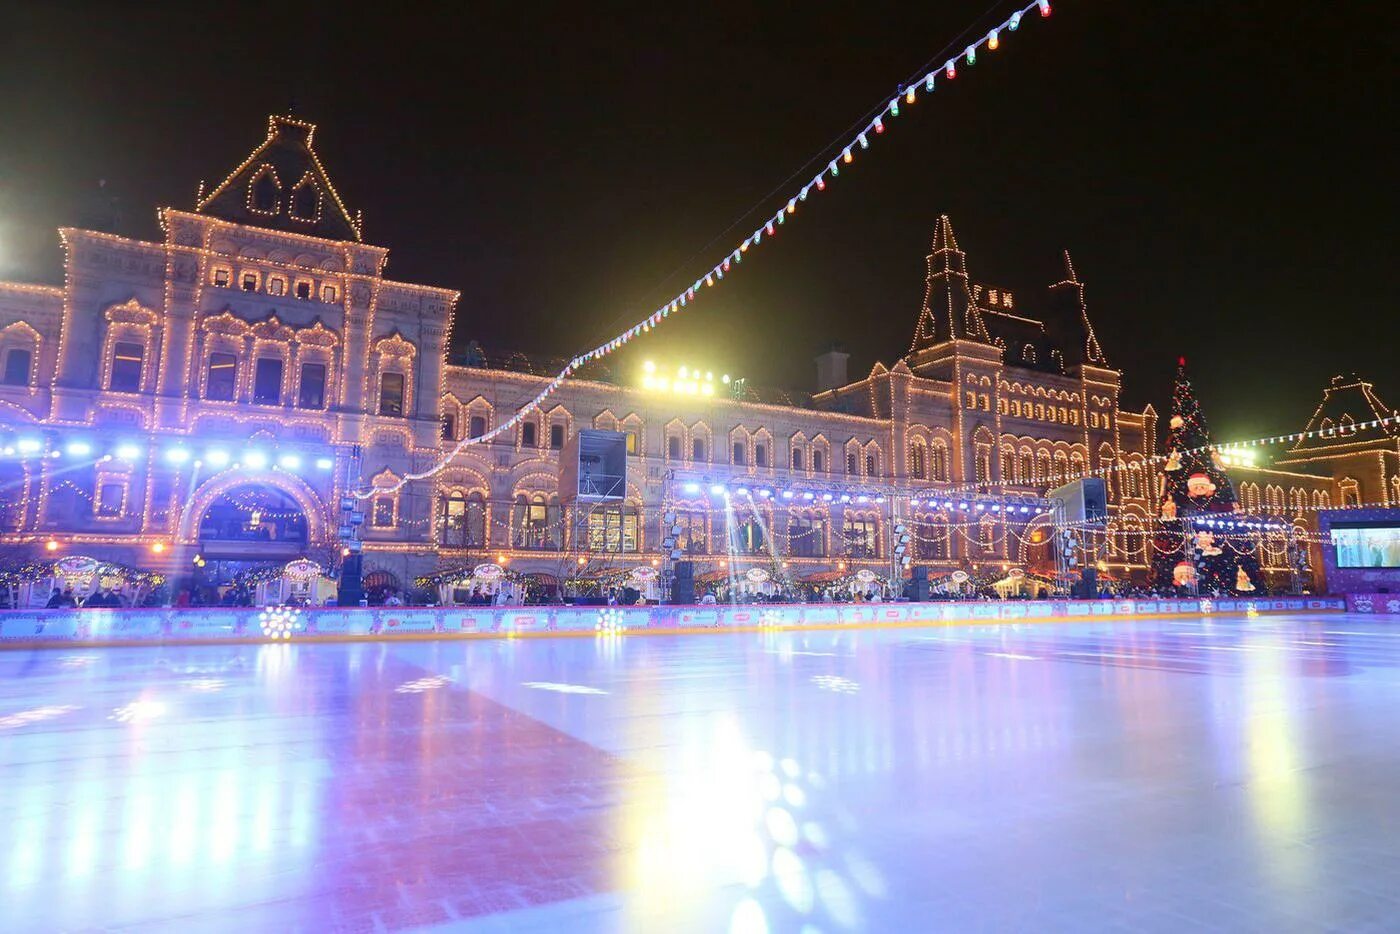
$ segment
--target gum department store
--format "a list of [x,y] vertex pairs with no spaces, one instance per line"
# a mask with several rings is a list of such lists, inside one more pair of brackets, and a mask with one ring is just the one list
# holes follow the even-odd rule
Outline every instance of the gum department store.
[[[160,210],[160,243],[65,227],[63,287],[0,282],[0,545],[27,558],[81,554],[188,578],[199,554],[202,574],[305,555],[333,564],[347,491],[385,489],[435,463],[456,439],[485,433],[540,391],[550,376],[478,356],[453,366],[447,356],[457,291],[385,279],[386,249],[363,242],[361,220],[343,203],[313,149],[314,125],[289,117],[273,117],[265,141],[189,210]],[[550,577],[659,564],[670,513],[699,576],[780,563],[795,580],[827,580],[865,568],[890,576],[907,557],[940,573],[1048,569],[1047,519],[999,505],[1107,466],[1111,523],[1092,553],[1111,576],[1145,576],[1159,479],[1147,461],[1158,445],[1158,413],[1120,406],[1120,379],[1092,326],[1081,283],[1066,254],[1064,277],[1032,300],[972,281],[949,220],[935,222],[922,305],[907,355],[851,382],[841,353],[818,357],[816,394],[655,392],[587,378],[571,379],[510,434],[467,449],[443,472],[367,499],[361,528],[366,586],[404,586],[432,570],[492,562]],[[1268,468],[1243,465],[1231,469],[1246,508],[1310,524],[1316,506],[1400,502],[1396,434],[1299,442]],[[628,454],[623,501],[585,507],[560,494],[560,455],[576,431],[592,427],[625,432]],[[1389,414],[1367,382],[1339,378],[1327,389],[1308,431]],[[709,492],[713,483],[763,492],[730,519]],[[1263,563],[1273,578],[1287,573],[1283,548],[1266,540]],[[999,507],[960,511],[966,497]]]

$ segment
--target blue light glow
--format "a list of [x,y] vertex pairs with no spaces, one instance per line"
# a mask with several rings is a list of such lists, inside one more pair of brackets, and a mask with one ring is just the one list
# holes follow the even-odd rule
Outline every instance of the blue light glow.
[[279,457],[278,462],[282,468],[290,470],[298,470],[301,466],[301,459],[298,455],[292,454],[284,454]]
[[334,465],[334,460],[329,457],[321,457],[316,459],[316,468],[323,470],[330,470]]
[[169,448],[165,453],[166,460],[172,463],[184,463],[190,459],[190,453],[187,448],[179,447]]
[[257,450],[246,450],[241,456],[241,463],[245,466],[252,469],[261,469],[267,466],[268,460],[267,456],[264,452]]
[[141,454],[141,450],[139,446],[129,443],[125,443],[118,446],[115,451],[115,456],[122,460],[129,461],[133,461],[139,458]]
[[222,449],[210,449],[206,451],[204,460],[208,463],[214,466],[225,466],[229,461],[229,456],[228,452]]

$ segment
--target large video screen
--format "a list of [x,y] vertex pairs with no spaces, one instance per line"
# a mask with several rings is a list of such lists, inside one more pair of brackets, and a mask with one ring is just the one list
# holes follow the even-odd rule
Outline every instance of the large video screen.
[[1400,525],[1363,524],[1331,527],[1331,540],[1336,549],[1336,566],[1340,568],[1400,568]]

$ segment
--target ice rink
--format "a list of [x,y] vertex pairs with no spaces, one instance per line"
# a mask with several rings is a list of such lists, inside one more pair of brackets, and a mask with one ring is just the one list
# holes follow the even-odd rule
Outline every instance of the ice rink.
[[1395,930],[1400,892],[1400,618],[1331,615],[670,636],[0,651],[0,925],[10,931],[133,927],[175,931],[395,931],[424,926],[484,931],[1215,930]]

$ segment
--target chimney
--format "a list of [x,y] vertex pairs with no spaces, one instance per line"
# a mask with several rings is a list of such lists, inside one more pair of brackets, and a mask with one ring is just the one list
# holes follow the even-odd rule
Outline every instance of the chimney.
[[822,392],[842,387],[848,384],[847,365],[850,355],[834,348],[816,357],[817,373],[817,391]]

